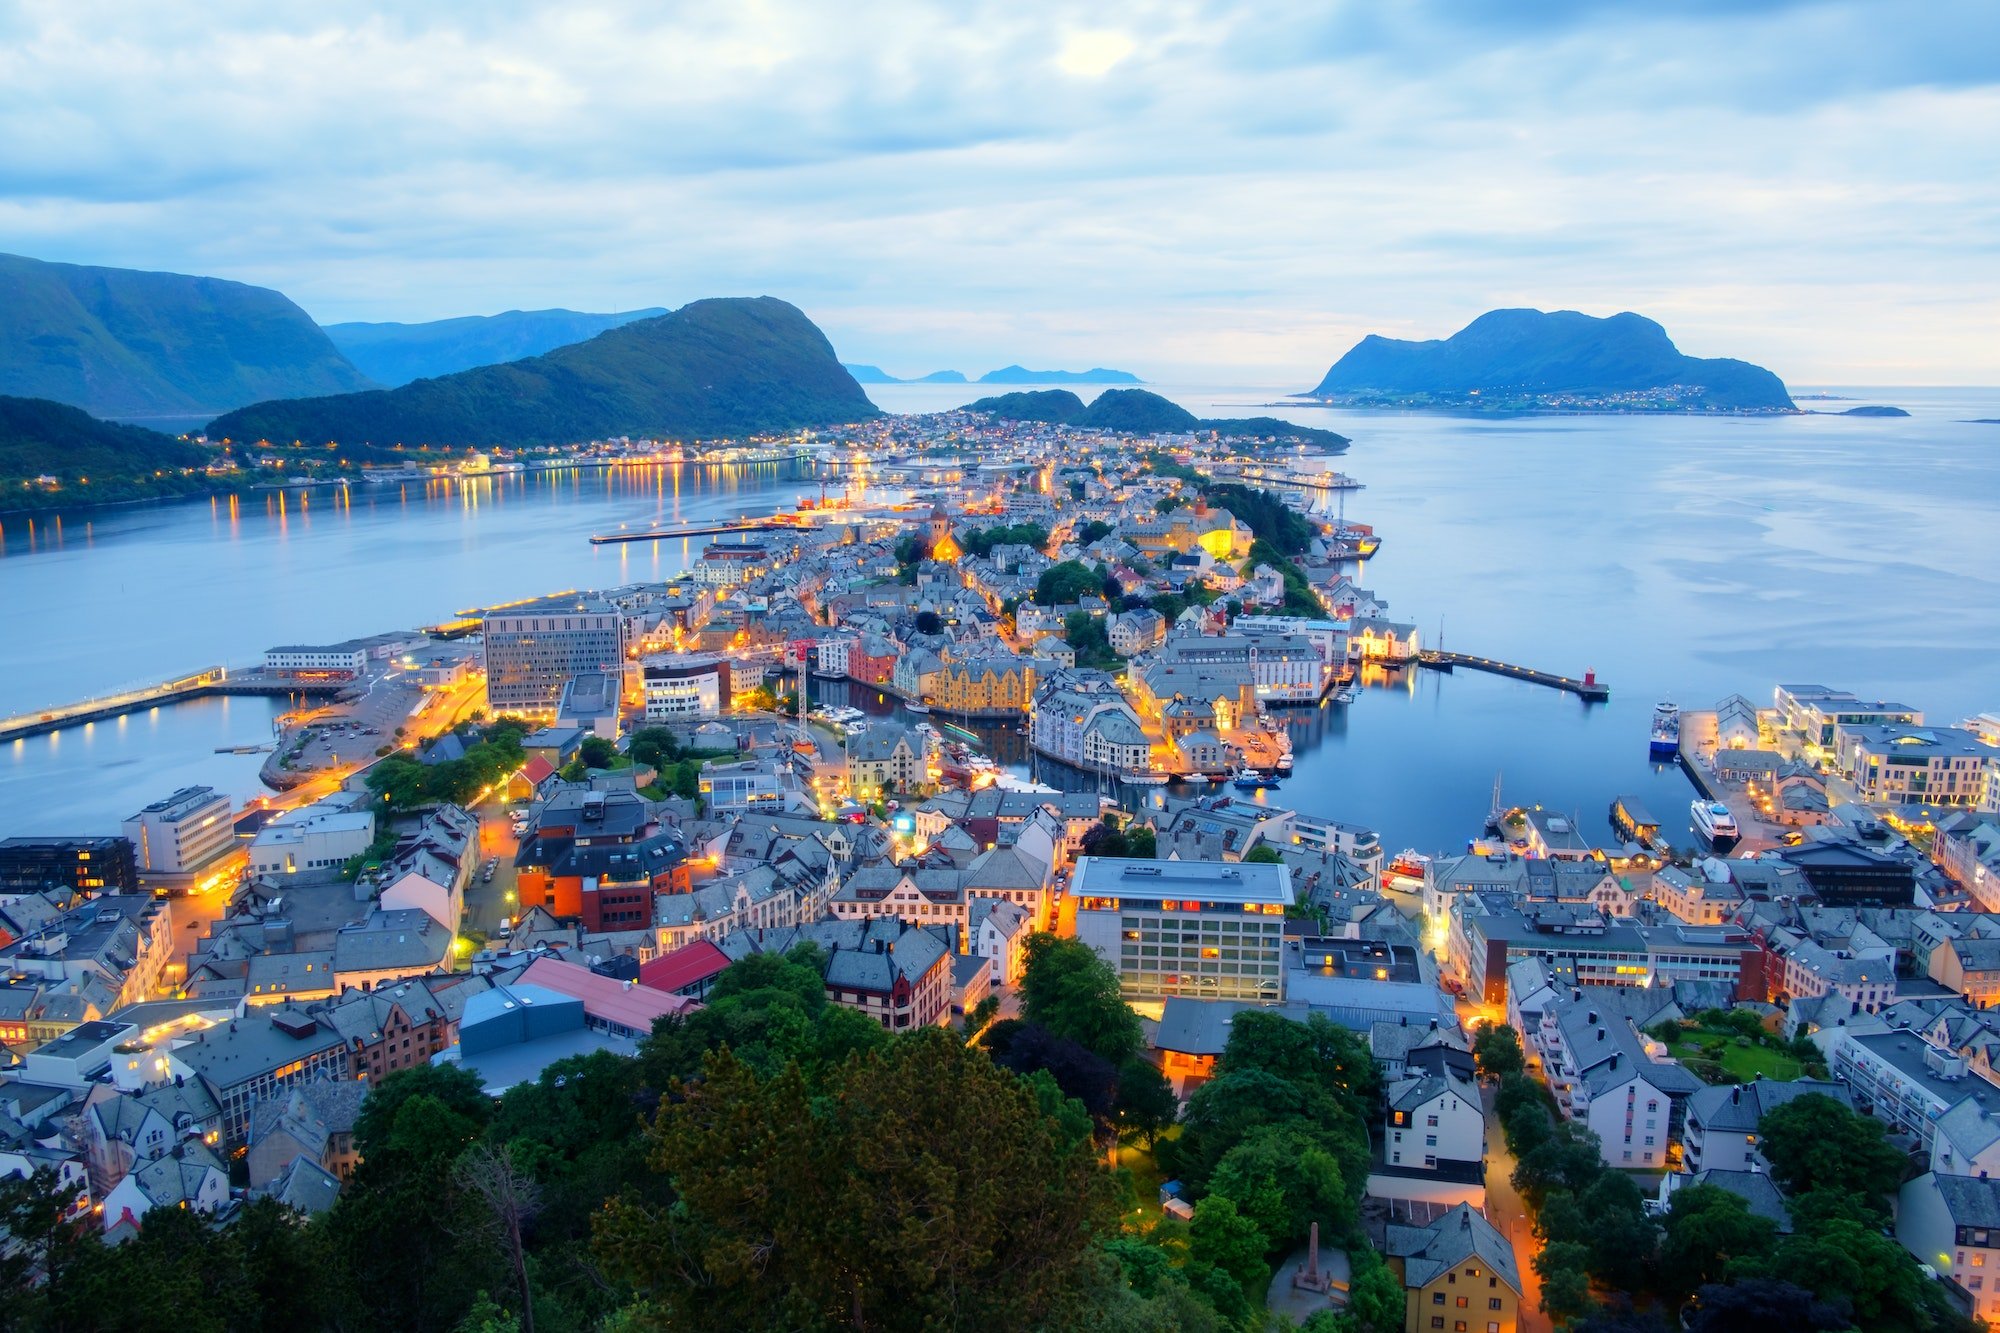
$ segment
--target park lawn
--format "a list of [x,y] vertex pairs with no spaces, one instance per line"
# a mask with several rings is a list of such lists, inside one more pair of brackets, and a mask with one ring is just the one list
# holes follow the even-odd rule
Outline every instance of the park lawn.
[[[1733,1034],[1728,1037],[1719,1062],[1725,1070],[1746,1082],[1761,1077],[1782,1081],[1794,1081],[1803,1076],[1803,1066],[1797,1058],[1786,1052],[1759,1045],[1737,1046]],[[1691,1038],[1671,1043],[1669,1053],[1679,1060],[1702,1060],[1707,1059],[1699,1043],[1704,1038],[1718,1034],[1697,1032],[1689,1034]]]
[[[1121,1219],[1128,1230],[1147,1225],[1161,1217],[1159,1191],[1166,1178],[1157,1161],[1154,1152],[1145,1146],[1142,1138],[1135,1135],[1130,1142],[1121,1141],[1118,1156],[1118,1165],[1131,1173],[1136,1206]],[[1178,1137],[1181,1127],[1175,1124],[1158,1136],[1162,1140]]]

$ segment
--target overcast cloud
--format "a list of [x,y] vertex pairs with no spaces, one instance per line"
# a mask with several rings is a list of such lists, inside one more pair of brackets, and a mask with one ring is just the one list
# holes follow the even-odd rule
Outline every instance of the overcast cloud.
[[1794,383],[2000,383],[2000,7],[1987,0],[1798,4],[1710,0],[1223,4],[1185,3],[529,3],[319,4],[212,0],[201,6],[20,0],[0,6],[0,250],[71,261],[213,274],[281,288],[321,320],[430,318],[554,304],[597,311],[768,292],[806,309],[844,356],[906,374],[1004,364],[1125,366],[1153,379],[1307,386],[1363,332],[1440,337],[1494,305],[1639,311],[1660,319],[1687,352],[1760,360]]

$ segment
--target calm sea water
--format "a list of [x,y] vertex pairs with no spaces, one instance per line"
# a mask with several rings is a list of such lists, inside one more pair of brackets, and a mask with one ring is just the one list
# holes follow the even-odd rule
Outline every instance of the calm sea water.
[[[1846,388],[1829,391],[1908,409],[1911,418],[1558,417],[1500,420],[1270,406],[1282,389],[1156,386],[1201,415],[1278,415],[1352,436],[1342,467],[1366,484],[1346,509],[1385,539],[1361,578],[1433,644],[1571,673],[1593,667],[1614,691],[1606,706],[1489,676],[1416,673],[1366,691],[1353,707],[1296,713],[1297,773],[1274,798],[1307,811],[1376,825],[1391,846],[1453,847],[1478,828],[1499,775],[1508,799],[1574,812],[1598,831],[1613,794],[1635,791],[1670,823],[1689,797],[1684,778],[1647,763],[1646,726],[1658,698],[1701,708],[1734,691],[1764,702],[1777,681],[1812,680],[1919,705],[1941,723],[2000,706],[2000,427],[1965,423],[2000,414],[2000,390]],[[536,593],[626,583],[673,573],[697,554],[689,545],[590,547],[589,533],[666,516],[693,518],[765,510],[814,488],[808,469],[773,465],[720,472],[556,474],[408,488],[335,506],[329,499],[185,504],[6,523],[0,546],[0,600],[17,630],[0,648],[0,711],[11,711],[206,665],[249,661],[271,643],[330,639],[435,621],[455,610]],[[188,779],[254,795],[256,759],[210,753],[269,735],[269,708],[241,700],[72,731],[0,750],[0,834],[99,830]],[[964,386],[873,386],[875,400],[891,411],[940,410],[973,397]]]

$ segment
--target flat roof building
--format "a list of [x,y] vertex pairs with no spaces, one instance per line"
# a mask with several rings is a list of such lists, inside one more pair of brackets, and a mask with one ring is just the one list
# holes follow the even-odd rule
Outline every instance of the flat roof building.
[[123,837],[54,837],[20,836],[0,840],[0,892],[35,892],[57,884],[91,894],[132,892],[137,890],[136,854],[132,841]]
[[185,875],[201,869],[235,846],[233,808],[228,797],[207,786],[188,786],[150,804],[123,822],[124,835],[135,845],[138,868],[154,874]]
[[1289,866],[1217,861],[1142,861],[1083,856],[1076,864],[1070,891],[1077,901],[1076,934],[1119,972],[1122,993],[1135,1000],[1179,996],[1276,1002],[1284,996],[1283,924],[1285,912],[1295,901]]

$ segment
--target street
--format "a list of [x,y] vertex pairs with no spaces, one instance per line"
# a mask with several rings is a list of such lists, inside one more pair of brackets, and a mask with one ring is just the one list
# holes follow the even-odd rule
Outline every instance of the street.
[[1517,1163],[1507,1146],[1494,1106],[1495,1089],[1482,1084],[1481,1097],[1485,1120],[1486,1148],[1486,1216],[1512,1243],[1522,1286],[1519,1323],[1520,1333],[1552,1333],[1551,1321],[1540,1310],[1540,1280],[1531,1263],[1541,1246],[1533,1231],[1526,1206],[1511,1183]]

